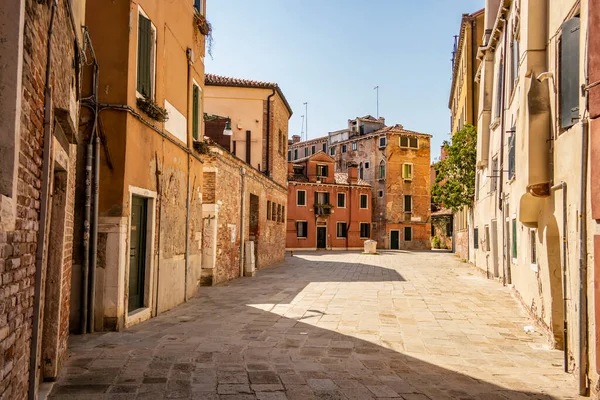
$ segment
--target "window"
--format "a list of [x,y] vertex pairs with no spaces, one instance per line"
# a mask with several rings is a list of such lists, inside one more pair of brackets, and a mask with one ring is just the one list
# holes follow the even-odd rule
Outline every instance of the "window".
[[322,150],[325,154],[327,151],[327,145],[328,144],[324,143],[322,145]]
[[534,230],[530,230],[530,248],[531,264],[537,264],[537,248],[536,231]]
[[298,149],[294,149],[294,160],[297,160],[298,158]]
[[363,179],[364,175],[363,164],[362,161],[359,165],[359,178],[362,179]]
[[368,195],[366,194],[361,194],[360,197],[360,208],[363,209],[367,209],[368,207]]
[[490,234],[489,225],[486,225],[484,228],[484,237],[485,251],[490,251]]
[[341,208],[345,208],[345,204],[346,194],[344,193],[338,193],[337,196],[337,207]]
[[288,158],[287,156],[288,162],[292,160],[292,155],[291,151],[288,151]]
[[378,195],[381,199],[383,196],[383,190],[379,190],[378,193]]
[[516,135],[515,130],[513,127],[512,132],[508,138],[508,180],[512,180],[515,175],[515,138]]
[[271,201],[267,201],[267,220],[271,220]]
[[511,46],[511,69],[512,89],[514,90],[518,81],[519,57],[520,59],[519,50],[519,43],[517,35],[513,35]]
[[385,147],[387,143],[387,141],[386,137],[380,137],[379,140],[379,147]]
[[346,153],[347,151],[347,146],[348,145],[344,144],[342,146],[342,153]]
[[408,180],[412,180],[412,169],[413,165],[409,163],[405,163],[404,165],[403,163],[403,171],[402,175],[403,179]]
[[315,154],[316,152],[316,147],[317,146],[313,145],[311,147],[311,154]]
[[473,245],[475,249],[478,249],[479,247],[479,232],[478,228],[474,228],[473,241],[474,241]]
[[357,150],[358,146],[357,142],[353,142],[352,145],[352,150],[355,151]]
[[[495,95],[495,101],[496,99],[494,118],[500,118],[501,113],[502,103],[504,92],[504,66],[503,61],[500,61],[498,68],[497,75],[497,83]],[[502,57],[503,60],[503,56]]]
[[385,179],[386,175],[386,168],[385,161],[382,160],[379,165],[379,170],[378,179]]
[[435,225],[433,224],[431,224],[431,234],[432,238],[434,236],[436,236],[435,231]]
[[200,88],[194,84],[193,87],[193,94],[192,117],[192,134],[195,141],[199,140],[199,116],[200,108],[199,110],[200,100]]
[[404,198],[404,212],[408,213],[412,213],[412,196],[410,195],[405,195]]
[[416,138],[409,138],[409,147],[412,148],[418,149],[418,139]]
[[277,205],[276,203],[272,203],[272,210],[271,219],[272,221],[276,221],[277,219]]
[[412,241],[413,236],[412,227],[404,227],[404,241]]
[[194,7],[198,13],[202,15],[204,14],[203,5],[203,0],[193,0],[194,2]]
[[308,147],[305,147],[304,150],[304,155],[306,158],[309,154],[309,150]]
[[297,235],[298,238],[306,238],[307,236],[307,222],[305,221],[296,221],[296,225]]
[[567,129],[574,125],[579,118],[580,78],[579,70],[580,52],[580,17],[575,17],[562,23],[559,53],[559,90],[560,122],[562,129]]
[[337,222],[336,231],[337,232],[336,235],[337,238],[346,238],[347,236],[347,226],[346,222]]
[[315,203],[323,205],[324,204],[330,204],[329,196],[329,192],[315,192]]
[[513,259],[517,259],[518,254],[517,249],[517,223],[516,219],[512,219],[512,257]]
[[277,215],[275,220],[278,222],[281,222],[282,220],[282,207],[279,203],[277,206]]
[[280,223],[281,222],[285,222],[285,206],[282,206],[281,219]]
[[330,147],[330,155],[333,156],[335,155],[335,149],[336,151],[335,147]]
[[304,190],[298,190],[297,193],[297,206],[306,206],[306,191]]
[[364,164],[364,168],[367,169],[369,168],[370,163],[369,162],[365,162]]
[[317,165],[316,171],[317,175],[317,177],[327,177],[328,175],[328,166],[326,165]]
[[366,238],[370,238],[370,223],[362,223],[361,221],[360,226],[360,238],[362,239]]
[[137,90],[142,96],[154,99],[155,50],[156,30],[149,19],[140,13],[138,20],[138,38],[137,71]]
[[408,137],[405,136],[401,136],[400,139],[400,147],[408,147],[409,143]]

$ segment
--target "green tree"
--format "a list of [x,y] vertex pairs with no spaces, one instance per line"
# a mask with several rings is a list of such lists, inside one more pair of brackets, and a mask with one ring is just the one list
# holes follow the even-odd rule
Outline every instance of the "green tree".
[[471,206],[474,200],[477,150],[476,149],[477,133],[475,127],[467,124],[453,135],[451,143],[446,140],[443,145],[447,157],[436,163],[435,168],[438,172],[435,183],[432,189],[432,197],[434,203],[457,212],[465,206]]

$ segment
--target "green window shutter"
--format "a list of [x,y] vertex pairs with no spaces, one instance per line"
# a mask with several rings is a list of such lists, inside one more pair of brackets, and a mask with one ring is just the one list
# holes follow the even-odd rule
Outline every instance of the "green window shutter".
[[192,122],[192,129],[193,139],[198,141],[199,127],[199,88],[194,85],[193,88],[193,99]]
[[151,23],[149,19],[140,14],[139,16],[138,31],[138,55],[137,78],[137,91],[148,98],[152,95],[151,86],[151,69],[152,39],[152,30]]

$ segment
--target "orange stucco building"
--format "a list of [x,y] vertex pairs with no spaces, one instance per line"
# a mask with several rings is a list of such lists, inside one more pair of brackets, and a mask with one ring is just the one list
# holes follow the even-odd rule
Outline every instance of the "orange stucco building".
[[371,187],[366,181],[359,179],[356,166],[349,166],[347,174],[335,172],[335,160],[321,151],[307,157],[287,164],[289,176],[286,248],[291,250],[298,249],[312,250],[321,249],[362,249],[365,240],[371,239],[372,204]]

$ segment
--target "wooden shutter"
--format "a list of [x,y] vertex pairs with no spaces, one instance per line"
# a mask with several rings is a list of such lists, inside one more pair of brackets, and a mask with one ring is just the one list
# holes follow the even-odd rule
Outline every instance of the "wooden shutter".
[[562,24],[562,33],[560,45],[559,65],[560,65],[560,77],[559,91],[561,128],[565,129],[571,127],[579,118],[579,99],[580,95],[579,84],[579,80],[580,26],[580,18],[576,17],[567,21]]
[[152,97],[151,78],[152,40],[152,29],[150,20],[139,13],[138,32],[138,57],[137,80],[137,91],[146,97]]
[[192,122],[192,131],[194,140],[198,140],[199,122],[199,88],[194,85],[193,88],[193,99]]
[[271,201],[267,201],[267,220],[271,220]]

